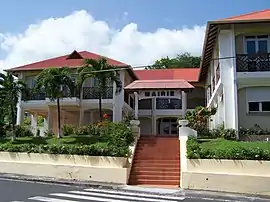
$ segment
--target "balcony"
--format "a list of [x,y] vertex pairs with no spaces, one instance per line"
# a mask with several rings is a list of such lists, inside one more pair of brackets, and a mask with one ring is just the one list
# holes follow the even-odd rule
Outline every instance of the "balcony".
[[24,93],[22,96],[22,100],[25,101],[31,101],[38,100],[36,101],[41,100],[45,100],[46,96],[45,93],[41,92],[31,92],[29,96],[26,96]]
[[237,72],[263,72],[270,71],[270,53],[268,53],[262,54],[261,53],[252,55],[246,54],[237,54],[236,57],[236,66]]
[[[99,93],[97,87],[83,87],[83,95],[82,99],[98,99],[99,97]],[[113,87],[107,87],[103,93],[102,91],[102,99],[113,99]]]
[[182,103],[181,99],[173,98],[157,98],[156,101],[156,109],[159,110],[165,110],[178,109],[182,109]]

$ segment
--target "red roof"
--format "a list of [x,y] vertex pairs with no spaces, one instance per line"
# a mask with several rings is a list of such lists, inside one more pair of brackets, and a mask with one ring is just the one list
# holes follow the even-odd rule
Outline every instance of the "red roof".
[[[25,65],[13,68],[8,71],[16,71],[35,70],[41,70],[46,68],[57,67],[65,67],[63,66],[72,67],[78,67],[82,66],[83,60],[86,59],[93,59],[97,60],[104,56],[93,53],[86,51],[79,52],[75,51],[74,51],[70,54],[66,55],[49,59],[30,64]],[[128,66],[127,64],[114,60],[110,58],[107,58],[108,62],[110,65],[121,66]]]
[[185,80],[181,80],[177,79],[179,80],[137,80],[133,82],[125,87],[125,90],[131,90],[148,89],[192,89],[195,87],[189,83]]
[[242,21],[259,20],[269,20],[270,18],[270,9],[267,9],[259,11],[246,14],[235,16],[219,20],[217,21]]
[[135,70],[135,74],[137,75],[140,80],[178,80],[180,79],[185,80],[190,82],[194,82],[198,81],[198,79],[200,68],[178,68],[176,69],[165,69],[145,70]]

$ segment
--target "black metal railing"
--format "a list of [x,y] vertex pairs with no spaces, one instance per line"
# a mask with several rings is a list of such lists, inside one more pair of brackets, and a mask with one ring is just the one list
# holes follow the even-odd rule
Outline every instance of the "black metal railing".
[[181,99],[173,98],[157,98],[156,101],[156,109],[181,109],[182,107],[182,103]]
[[[83,95],[82,99],[98,99],[99,97],[99,91],[97,87],[83,87]],[[105,91],[101,93],[102,99],[112,99],[113,97],[113,87],[108,87],[104,90]]]
[[25,101],[40,100],[45,100],[46,96],[47,95],[43,92],[31,92],[27,94],[23,94],[22,96],[22,100]]
[[237,72],[257,72],[270,71],[270,53],[259,53],[257,54],[251,54],[253,55],[247,54],[237,54],[236,57],[236,64]]

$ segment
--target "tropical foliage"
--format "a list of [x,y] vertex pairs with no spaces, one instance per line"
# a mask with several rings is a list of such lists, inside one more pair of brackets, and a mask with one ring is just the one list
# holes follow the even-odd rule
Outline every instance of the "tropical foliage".
[[197,56],[192,56],[190,53],[186,52],[182,54],[178,54],[176,57],[172,58],[168,57],[164,57],[158,60],[152,65],[147,67],[146,69],[159,69],[184,68],[199,67],[200,65],[201,57]]
[[115,93],[117,94],[121,92],[123,87],[122,88],[122,83],[120,79],[119,73],[116,67],[112,65],[108,64],[107,60],[104,58],[99,59],[101,60],[85,59],[84,64],[82,68],[78,69],[77,84],[78,88],[81,89],[84,81],[89,78],[93,78],[96,79],[96,89],[98,93],[99,105],[99,117],[101,122],[103,118],[102,105],[102,98],[107,91],[107,88],[115,83],[116,87],[116,89]]
[[0,95],[1,109],[0,107],[1,113],[1,123],[3,124],[5,118],[7,115],[9,119],[9,123],[12,127],[11,126],[12,136],[12,140],[16,139],[15,134],[16,114],[16,106],[18,102],[21,93],[27,95],[28,90],[25,83],[24,82],[20,80],[15,78],[12,74],[12,73],[9,72],[5,74],[4,73],[0,73]]
[[61,113],[60,106],[60,100],[64,97],[70,97],[74,95],[76,90],[75,85],[75,81],[72,76],[69,70],[69,68],[65,67],[61,68],[54,68],[44,69],[38,76],[36,81],[35,90],[39,92],[44,91],[47,97],[52,101],[57,103],[57,118],[58,128],[57,137],[60,138],[61,136],[61,128],[60,117]]

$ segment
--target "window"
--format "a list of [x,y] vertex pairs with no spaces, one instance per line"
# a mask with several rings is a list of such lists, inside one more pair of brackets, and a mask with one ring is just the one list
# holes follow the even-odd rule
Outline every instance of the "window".
[[248,103],[249,105],[249,111],[252,112],[259,112],[260,111],[259,102],[250,102]]
[[246,52],[247,54],[251,54],[262,53],[267,53],[268,51],[268,36],[262,35],[264,36],[248,36],[245,38]]
[[249,112],[270,112],[270,101],[263,101],[259,102],[248,102],[248,106]]
[[265,101],[267,102],[263,102],[261,103],[262,107],[262,111],[266,111],[270,112],[270,101]]

